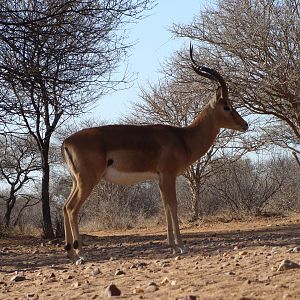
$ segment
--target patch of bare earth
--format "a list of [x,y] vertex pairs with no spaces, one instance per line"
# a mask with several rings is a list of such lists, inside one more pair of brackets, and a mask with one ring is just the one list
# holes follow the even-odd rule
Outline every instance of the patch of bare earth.
[[[120,299],[269,299],[300,299],[300,268],[297,267],[300,262],[300,219],[275,219],[269,220],[238,223],[234,222],[226,224],[217,223],[183,226],[183,237],[190,249],[188,253],[178,256],[172,254],[165,243],[165,232],[164,227],[146,230],[93,232],[83,236],[84,248],[88,261],[81,265],[70,264],[60,243],[48,243],[33,237],[21,237],[1,239],[0,244],[0,299],[101,299],[109,297],[111,292],[106,288],[113,283],[121,292]],[[284,259],[286,264],[291,262],[296,264],[279,267]]]

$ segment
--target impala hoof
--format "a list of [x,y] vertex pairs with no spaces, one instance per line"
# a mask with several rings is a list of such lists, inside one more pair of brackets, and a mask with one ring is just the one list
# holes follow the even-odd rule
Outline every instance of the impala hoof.
[[85,263],[86,259],[83,257],[79,257],[78,261],[77,259],[75,263],[77,265],[81,265]]
[[188,250],[189,252],[188,246],[184,245],[181,246],[177,245],[173,247],[173,252],[174,256],[176,254],[180,254],[180,255],[188,253]]

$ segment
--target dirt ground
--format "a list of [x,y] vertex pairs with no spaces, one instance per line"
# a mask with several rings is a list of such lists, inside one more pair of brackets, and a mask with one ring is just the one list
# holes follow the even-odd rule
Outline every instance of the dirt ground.
[[1,238],[0,243],[0,299],[100,299],[107,298],[104,289],[113,282],[123,293],[117,299],[239,299],[300,299],[300,268],[278,271],[279,264],[286,259],[300,264],[300,216],[293,218],[269,219],[244,222],[194,224],[183,226],[182,231],[183,237],[190,249],[187,254],[175,256],[165,244],[165,227],[138,230],[94,232],[83,235],[84,247],[88,261],[81,265],[71,264],[66,257],[61,241],[46,241],[33,237]]

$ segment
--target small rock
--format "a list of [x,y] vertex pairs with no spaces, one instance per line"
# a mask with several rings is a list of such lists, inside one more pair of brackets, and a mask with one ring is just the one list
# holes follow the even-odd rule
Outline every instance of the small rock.
[[180,297],[178,298],[177,296],[176,300],[196,300],[197,298],[197,296],[193,295],[189,295],[184,297]]
[[125,275],[125,272],[119,269],[117,269],[115,273],[115,275],[119,276],[120,275]]
[[246,251],[240,251],[239,254],[239,256],[244,256],[248,254],[248,252]]
[[136,287],[135,289],[134,287],[133,293],[135,294],[139,294],[144,293],[144,289],[143,289],[140,287]]
[[170,266],[170,262],[166,261],[167,262],[160,262],[158,265],[163,268],[171,267]]
[[223,257],[229,257],[230,255],[230,253],[228,252],[224,252],[223,255]]
[[297,263],[289,260],[287,259],[286,259],[282,261],[279,266],[277,270],[277,272],[291,269],[300,268],[300,264]]
[[57,276],[53,273],[51,273],[49,277],[50,278],[55,278]]
[[289,287],[289,286],[285,284],[277,284],[273,287],[276,289],[283,289],[281,288],[288,289]]
[[94,268],[91,273],[92,273],[93,276],[95,276],[101,273],[100,269],[98,268]]
[[143,262],[138,262],[130,266],[130,269],[138,269],[143,268],[147,266],[147,263]]
[[13,282],[18,282],[26,280],[26,277],[23,275],[15,275],[9,280]]
[[148,285],[149,286],[153,285],[156,286],[158,285],[156,283],[151,281]]
[[28,293],[27,296],[28,299],[31,298],[35,297],[35,294],[33,293]]
[[258,276],[258,281],[261,282],[268,282],[270,279],[271,278],[267,275],[261,274]]
[[170,282],[171,286],[175,286],[177,282],[175,281],[177,280],[171,280]]
[[71,287],[76,288],[78,288],[80,285],[81,284],[77,281],[75,282],[71,285]]
[[110,297],[116,296],[120,296],[121,294],[120,288],[119,290],[115,284],[110,284],[105,290],[104,292],[105,296]]
[[155,282],[151,282],[146,289],[147,292],[154,292],[158,290],[158,287],[156,283]]
[[300,252],[300,247],[294,247],[291,252],[296,253]]
[[176,255],[175,260],[181,260],[182,259],[181,256],[177,256]]
[[168,277],[165,277],[160,283],[163,285],[165,285],[169,283],[170,283],[170,281]]
[[196,300],[197,297],[194,295],[188,295],[190,296],[186,296],[185,300]]
[[235,275],[235,272],[231,271],[226,274],[233,276],[231,275]]

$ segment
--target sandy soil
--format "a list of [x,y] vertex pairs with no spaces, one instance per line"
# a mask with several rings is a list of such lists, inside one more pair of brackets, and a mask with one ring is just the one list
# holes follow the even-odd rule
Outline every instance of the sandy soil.
[[[32,237],[1,238],[0,243],[0,299],[102,299],[107,297],[104,292],[106,286],[113,283],[121,290],[122,295],[115,298],[126,299],[249,299],[300,299],[300,268],[278,271],[279,264],[285,259],[300,263],[300,219],[300,218],[258,220],[240,223],[234,222],[225,224],[217,223],[196,224],[182,227],[183,236],[190,249],[189,253],[179,256],[173,255],[165,243],[165,227],[138,230],[96,232],[85,234],[83,238],[88,262],[82,265],[70,264],[63,249],[61,241],[48,242]],[[15,275],[22,281],[12,281]],[[150,282],[157,284],[149,287]],[[119,274],[115,272],[119,269]]]

